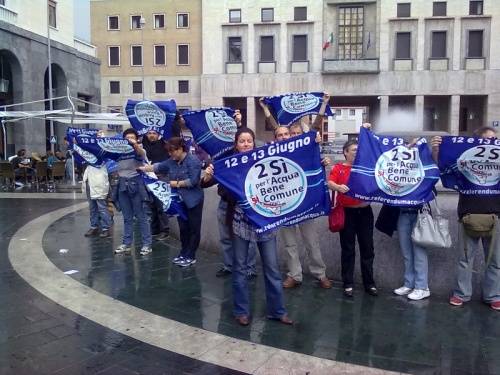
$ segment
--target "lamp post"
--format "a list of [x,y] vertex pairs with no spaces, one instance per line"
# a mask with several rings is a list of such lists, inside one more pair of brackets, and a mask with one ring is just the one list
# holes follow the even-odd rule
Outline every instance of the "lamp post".
[[144,43],[143,30],[146,23],[146,22],[145,18],[141,15],[140,21],[141,33],[141,52],[142,54],[141,59],[142,65],[141,63],[142,79],[142,96],[143,102],[145,99],[145,86],[144,67]]
[[[52,77],[51,54],[51,42],[50,31],[49,8],[47,5],[47,31],[48,65],[48,78],[49,90],[48,94],[49,104],[49,110],[51,111],[53,110],[52,93]],[[54,135],[54,125],[53,120],[50,120],[50,141]],[[51,150],[53,154],[55,151],[55,144],[51,142],[50,143]]]

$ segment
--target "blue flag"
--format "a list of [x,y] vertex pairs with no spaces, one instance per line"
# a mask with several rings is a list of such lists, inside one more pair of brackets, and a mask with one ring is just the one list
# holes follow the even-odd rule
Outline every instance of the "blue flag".
[[191,131],[195,142],[214,159],[219,158],[230,151],[234,148],[234,139],[237,129],[237,125],[233,118],[234,110],[227,108],[211,108],[207,109],[188,112],[183,114],[186,125]]
[[432,189],[439,179],[439,171],[433,160],[425,139],[421,139],[417,142],[416,147],[407,148],[403,138],[379,136],[362,127],[360,131],[358,149],[349,179],[348,186],[350,191],[346,194],[358,199],[382,203],[395,206],[414,206],[422,204],[433,199]]
[[257,228],[257,233],[263,233],[283,225],[291,225],[323,215],[328,215],[330,208],[330,201],[326,184],[325,173],[321,163],[319,145],[315,142],[316,132],[309,132],[298,137],[264,146],[245,153],[240,153],[214,162],[216,180],[232,193],[236,198],[240,207],[248,218]]
[[87,159],[89,159],[89,164],[94,165],[101,165],[108,159],[116,161],[135,158],[139,158],[136,153],[132,145],[125,139],[102,137],[100,138],[83,135],[79,135],[75,137],[76,143],[74,146],[78,153],[85,153]]
[[151,130],[155,131],[160,134],[163,138],[167,139],[171,137],[172,129],[172,125],[174,121],[176,113],[176,103],[173,99],[166,101],[137,101],[128,99],[125,110],[132,127],[142,136]]
[[[278,96],[269,97],[265,97],[264,101],[270,108],[270,110],[279,124],[288,126],[302,117],[311,114],[318,114],[322,103],[323,103],[323,93],[319,92],[298,92],[296,93],[291,93]],[[329,105],[326,105],[325,116],[334,116]]]
[[176,189],[171,188],[169,183],[166,182],[145,174],[143,172],[142,177],[144,182],[147,188],[163,205],[163,210],[168,214],[174,216],[180,216],[184,220],[188,220],[187,216],[185,206],[182,202],[181,198]]
[[456,190],[465,195],[500,195],[500,139],[494,138],[483,139],[481,138],[465,137],[445,136],[439,150],[439,165],[443,186]]
[[96,136],[99,130],[97,129],[76,128],[68,127],[66,133],[66,137],[68,144],[68,149],[73,151],[74,162],[78,165],[82,165],[87,163],[96,166],[100,166],[101,164],[96,165],[97,161],[94,157],[77,146],[75,147],[73,139],[78,135]]

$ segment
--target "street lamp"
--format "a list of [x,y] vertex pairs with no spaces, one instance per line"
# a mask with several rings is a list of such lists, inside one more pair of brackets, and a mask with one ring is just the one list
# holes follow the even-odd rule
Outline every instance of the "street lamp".
[[145,99],[145,86],[144,67],[144,45],[143,30],[146,23],[146,22],[145,18],[141,15],[140,22],[139,20],[141,31],[141,50],[142,54],[141,59],[142,65],[141,63],[142,71],[142,96],[143,102]]

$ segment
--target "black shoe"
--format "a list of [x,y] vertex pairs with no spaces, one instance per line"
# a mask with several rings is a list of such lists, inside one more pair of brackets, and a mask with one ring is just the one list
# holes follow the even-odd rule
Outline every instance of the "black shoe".
[[351,298],[353,297],[353,288],[351,287],[347,288],[344,288],[344,291],[343,292],[344,296]]
[[376,287],[374,286],[370,286],[372,287],[369,287],[365,289],[366,293],[367,293],[372,296],[378,296],[378,292]]
[[216,277],[225,277],[233,273],[229,270],[225,268],[222,268],[216,272]]
[[160,241],[167,240],[169,238],[169,234],[164,232],[162,232],[158,234],[155,238],[156,240]]
[[96,236],[99,234],[99,229],[97,228],[90,228],[84,235],[85,237],[89,237]]

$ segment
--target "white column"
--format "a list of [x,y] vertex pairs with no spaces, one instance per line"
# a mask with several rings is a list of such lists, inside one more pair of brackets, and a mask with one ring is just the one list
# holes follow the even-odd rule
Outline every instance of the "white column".
[[[256,55],[255,38],[253,25],[249,24],[248,26],[247,39],[247,45],[248,43],[247,51],[246,66],[244,67],[245,71],[245,73],[255,73],[256,71],[256,60],[255,62]],[[243,48],[245,48],[244,45]]]
[[423,120],[424,118],[424,96],[420,95],[417,95],[415,99],[415,107],[416,115],[418,130],[423,130],[424,128]]
[[449,70],[460,70],[461,60],[462,62],[461,55],[461,33],[462,35],[461,26],[461,20],[459,16],[454,19],[454,30],[452,34],[453,38],[452,42],[453,46],[452,59],[450,63]]
[[385,95],[386,96],[380,96],[380,117],[383,118],[387,117],[388,113],[389,105],[389,96]]
[[418,21],[417,32],[417,39],[416,62],[416,70],[420,71],[425,69],[425,27],[424,20],[420,18]]
[[247,127],[251,129],[255,132],[256,130],[256,110],[255,101],[254,97],[247,97]]
[[460,106],[460,96],[458,95],[452,95],[450,99],[449,121],[448,132],[453,135],[458,135],[459,133]]

